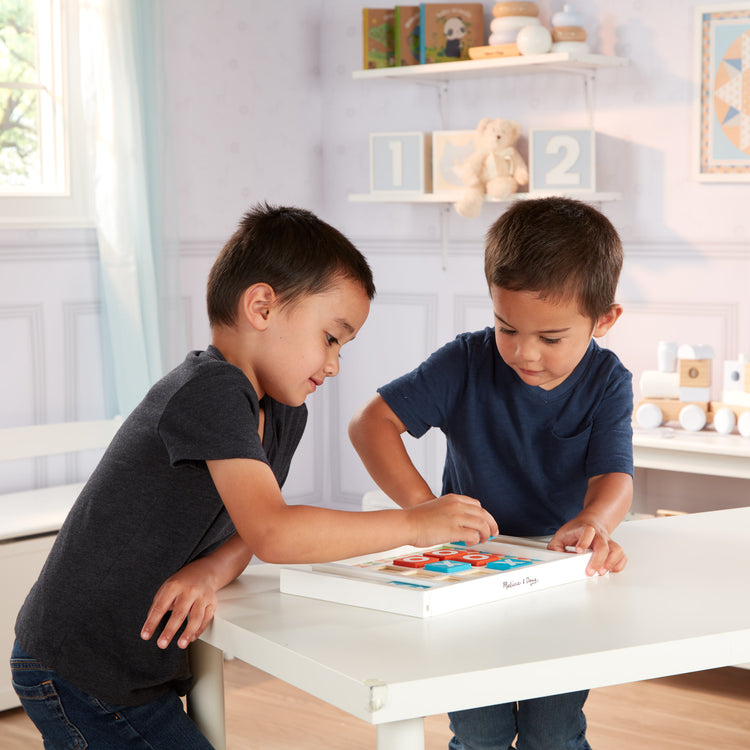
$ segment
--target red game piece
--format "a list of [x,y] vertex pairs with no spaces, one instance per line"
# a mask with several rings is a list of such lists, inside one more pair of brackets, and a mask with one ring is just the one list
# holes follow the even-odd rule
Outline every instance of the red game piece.
[[434,558],[419,554],[416,554],[393,560],[391,564],[403,567],[416,568],[423,568],[427,563],[434,562]]
[[464,555],[467,554],[465,550],[452,549],[448,548],[438,548],[440,549],[431,550],[424,553],[431,558],[442,559],[464,560]]
[[469,562],[472,566],[481,567],[486,566],[489,562],[493,562],[499,560],[501,556],[492,554],[480,552],[467,552],[460,558],[462,561]]

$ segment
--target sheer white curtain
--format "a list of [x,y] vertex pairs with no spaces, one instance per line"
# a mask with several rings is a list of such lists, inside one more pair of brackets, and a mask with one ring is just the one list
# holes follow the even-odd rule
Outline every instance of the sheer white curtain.
[[150,386],[185,356],[184,318],[181,307],[172,161],[165,103],[164,42],[161,3],[150,0],[80,0],[83,89],[94,191],[102,286],[105,372],[108,380],[108,411],[127,415],[143,397]]

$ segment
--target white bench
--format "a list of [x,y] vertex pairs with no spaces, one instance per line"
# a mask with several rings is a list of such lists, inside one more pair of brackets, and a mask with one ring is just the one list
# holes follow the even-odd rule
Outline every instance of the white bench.
[[[54,541],[56,534],[84,484],[72,483],[23,491],[0,494],[0,595],[2,603],[0,610],[0,660],[4,666],[0,670],[0,711],[18,706],[19,702],[10,684],[8,661],[14,637],[14,624],[18,610],[38,575]],[[0,429],[0,462],[50,456],[106,448],[121,423],[120,417],[110,420],[63,423]]]

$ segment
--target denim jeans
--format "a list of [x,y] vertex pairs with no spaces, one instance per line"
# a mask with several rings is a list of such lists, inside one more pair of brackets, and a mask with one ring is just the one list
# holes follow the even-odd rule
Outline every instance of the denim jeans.
[[513,741],[517,734],[516,750],[592,750],[585,737],[586,721],[582,709],[589,691],[571,693],[448,713],[454,735],[449,744],[449,750],[511,750]]
[[185,712],[179,697],[174,691],[153,702],[136,706],[124,706],[107,704],[81,691],[30,657],[15,642],[10,661],[13,685],[27,714],[42,734],[46,750],[139,750],[213,750],[212,746]]

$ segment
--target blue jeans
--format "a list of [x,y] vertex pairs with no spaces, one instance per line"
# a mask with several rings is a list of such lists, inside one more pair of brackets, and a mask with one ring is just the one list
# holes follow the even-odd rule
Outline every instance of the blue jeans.
[[517,734],[516,750],[592,750],[585,737],[586,720],[582,710],[589,691],[582,691],[566,694],[484,707],[449,713],[450,725],[454,735],[449,744],[449,750],[512,750],[512,743]]
[[185,712],[179,696],[174,691],[153,702],[136,706],[124,706],[107,704],[81,691],[30,657],[15,642],[10,663],[14,688],[20,699],[24,709],[43,737],[45,750],[147,750],[213,750],[212,746]]

